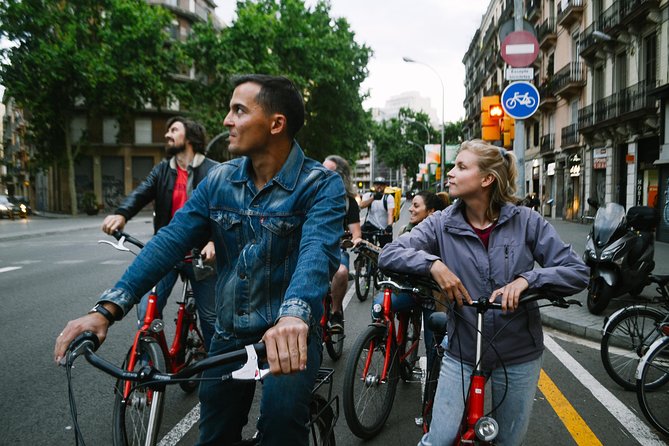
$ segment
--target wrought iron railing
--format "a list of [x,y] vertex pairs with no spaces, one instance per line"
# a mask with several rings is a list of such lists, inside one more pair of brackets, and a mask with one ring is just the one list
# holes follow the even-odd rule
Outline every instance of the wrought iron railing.
[[537,37],[540,44],[548,35],[556,33],[556,21],[555,17],[550,17],[545,19],[543,23],[538,27],[537,32]]
[[558,22],[561,22],[563,18],[572,12],[575,8],[579,7],[583,7],[583,0],[567,0],[566,8],[562,9],[562,2],[558,2]]
[[562,90],[570,84],[578,83],[582,83],[586,80],[584,67],[581,62],[571,62],[559,70],[553,77],[554,91],[558,92]]
[[579,141],[578,124],[574,123],[562,128],[561,131],[561,143],[563,147],[567,147],[577,145],[579,144],[580,140]]
[[555,143],[554,142],[555,138],[553,133],[550,134],[544,135],[543,135],[540,140],[540,153],[544,154],[553,152],[555,147]]
[[594,121],[593,106],[589,105],[582,108],[578,110],[578,128],[582,130],[586,128],[594,126]]

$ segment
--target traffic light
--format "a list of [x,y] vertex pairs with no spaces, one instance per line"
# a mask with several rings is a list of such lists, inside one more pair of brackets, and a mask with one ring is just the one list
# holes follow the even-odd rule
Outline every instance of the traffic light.
[[500,101],[499,95],[494,95],[490,96],[483,96],[481,99],[481,125],[482,139],[488,141],[496,141],[501,139],[500,126],[500,120],[504,117],[504,113]]
[[508,116],[504,116],[500,122],[500,127],[502,134],[503,147],[507,148],[512,148],[512,142],[515,137],[515,120]]

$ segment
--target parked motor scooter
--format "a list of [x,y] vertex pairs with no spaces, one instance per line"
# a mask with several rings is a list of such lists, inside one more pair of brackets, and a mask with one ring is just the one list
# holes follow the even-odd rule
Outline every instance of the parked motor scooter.
[[624,207],[616,203],[610,203],[600,208],[596,200],[589,198],[588,203],[597,210],[592,229],[587,239],[583,260],[591,269],[587,300],[588,309],[593,314],[600,314],[607,306],[611,299],[627,293],[633,296],[638,296],[646,285],[651,284],[648,278],[654,267],[654,229],[658,220],[658,215],[655,209],[647,206],[637,206],[630,208],[626,215]]

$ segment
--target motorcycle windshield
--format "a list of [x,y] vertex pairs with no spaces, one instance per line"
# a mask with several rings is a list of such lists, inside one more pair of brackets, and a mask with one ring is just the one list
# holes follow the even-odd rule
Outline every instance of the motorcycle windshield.
[[601,208],[597,211],[594,222],[593,231],[594,240],[597,246],[602,246],[608,243],[616,232],[620,229],[624,229],[625,225],[625,211],[624,207],[616,203],[608,203],[605,208]]

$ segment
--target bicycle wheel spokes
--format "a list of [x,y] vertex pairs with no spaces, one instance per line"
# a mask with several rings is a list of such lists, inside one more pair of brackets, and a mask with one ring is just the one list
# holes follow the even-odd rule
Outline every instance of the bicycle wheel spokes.
[[604,367],[614,381],[626,389],[633,390],[637,387],[635,374],[639,359],[644,355],[648,348],[661,334],[657,328],[664,317],[659,311],[647,308],[630,307],[615,318],[608,327],[602,338],[601,345],[601,356]]
[[[131,446],[138,446],[148,444],[155,444],[160,426],[164,402],[164,392],[151,390],[145,387],[132,387],[128,396],[124,398],[125,381],[119,380],[116,386],[116,392],[113,416],[113,435],[114,445]],[[153,339],[146,338],[141,340],[138,345],[139,350],[137,363],[133,369],[137,370],[148,365],[155,367],[160,370],[166,370],[164,357],[161,349]]]
[[365,257],[356,259],[355,264],[355,286],[357,298],[361,301],[365,301],[368,295],[372,278],[371,275],[371,260]]
[[[637,394],[640,406],[643,412],[652,425],[666,435],[669,435],[669,336],[659,348],[655,350],[650,354],[637,382]],[[647,383],[652,383],[651,387]]]
[[344,379],[343,402],[345,416],[350,429],[357,436],[364,439],[372,438],[381,430],[392,408],[398,381],[398,363],[394,346],[390,353],[392,358],[386,380],[382,379],[383,370],[386,353],[386,329],[382,327],[370,326],[358,338],[349,358]]

